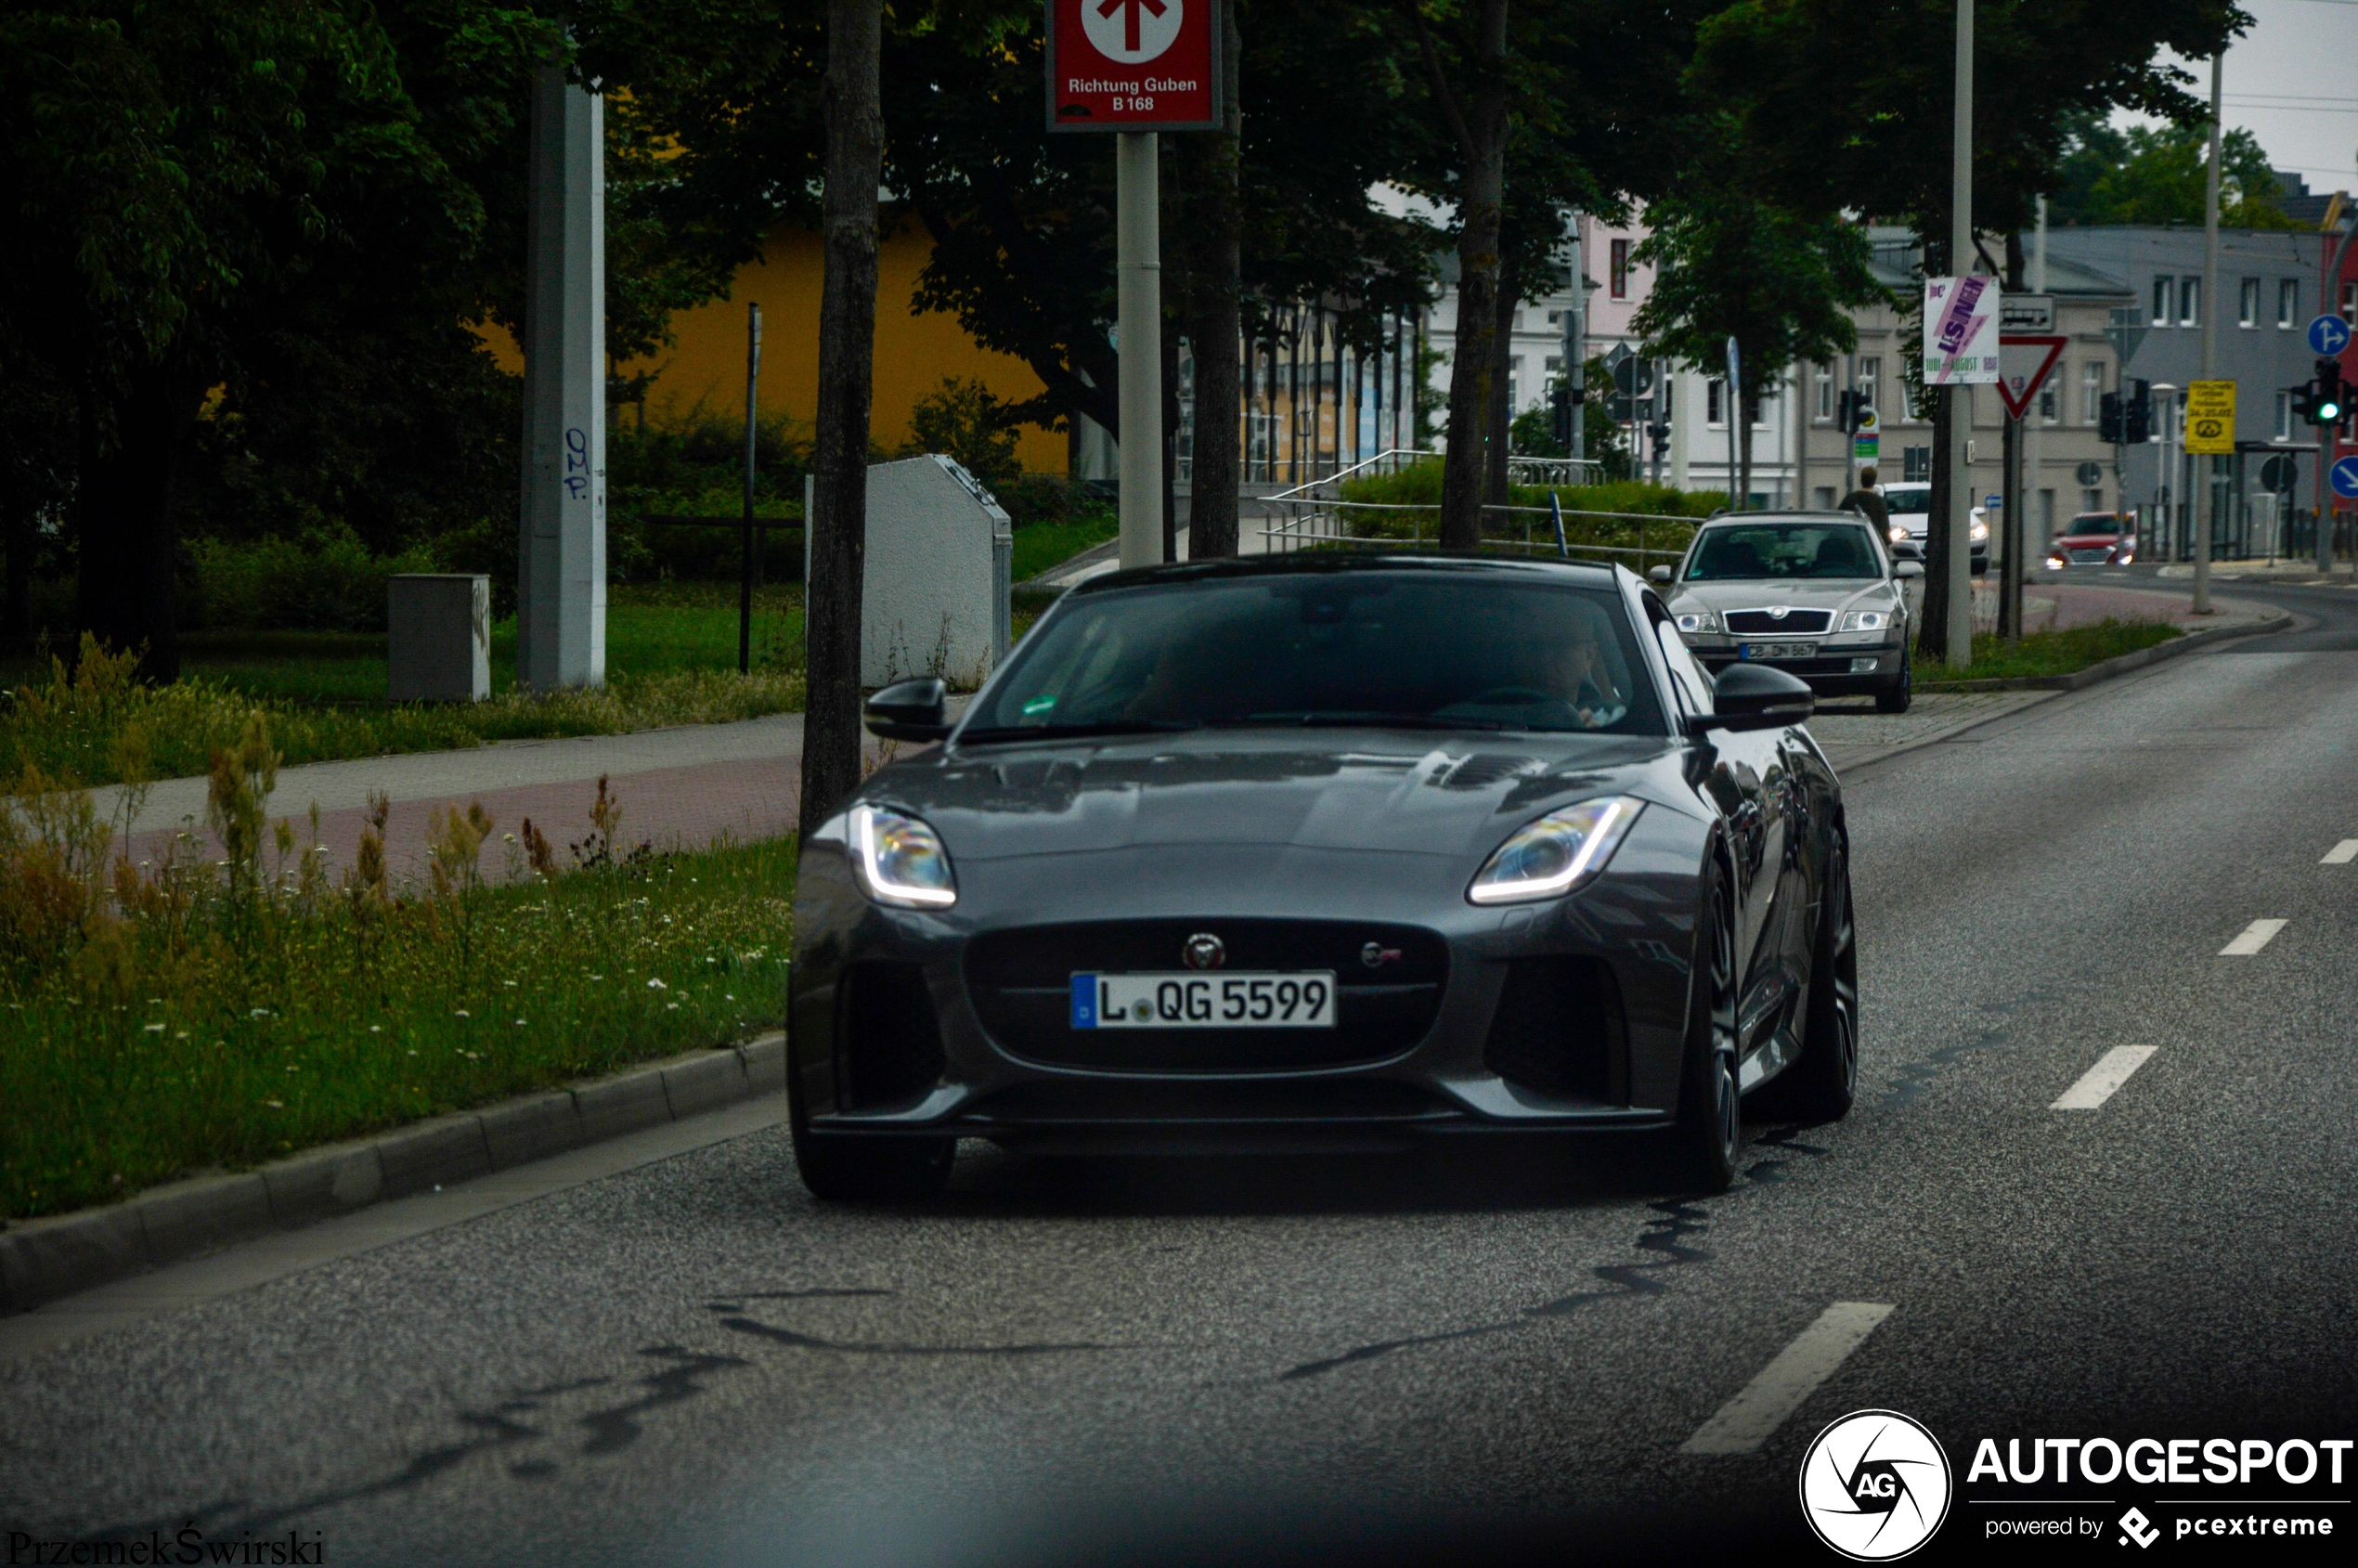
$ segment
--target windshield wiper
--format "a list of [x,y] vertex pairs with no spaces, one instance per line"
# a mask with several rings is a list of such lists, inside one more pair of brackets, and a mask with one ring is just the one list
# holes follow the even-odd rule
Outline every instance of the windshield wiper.
[[1276,726],[1392,728],[1454,731],[1501,731],[1509,727],[1500,720],[1468,718],[1446,718],[1376,710],[1315,710],[1307,712],[1255,714],[1238,722]]
[[1187,732],[1202,727],[1196,721],[1157,720],[1116,720],[1098,722],[970,728],[960,732],[958,739],[961,744],[1062,739]]

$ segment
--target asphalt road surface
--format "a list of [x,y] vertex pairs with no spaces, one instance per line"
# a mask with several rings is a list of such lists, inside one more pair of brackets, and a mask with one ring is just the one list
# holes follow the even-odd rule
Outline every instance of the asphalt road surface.
[[974,1153],[943,1200],[916,1210],[820,1210],[799,1189],[774,1126],[0,1365],[0,1528],[49,1538],[198,1528],[211,1540],[293,1540],[339,1562],[926,1562],[1567,1560],[1657,1547],[1807,1545],[1794,1483],[1811,1438],[1846,1411],[1884,1406],[1923,1421],[1947,1448],[1955,1501],[1929,1556],[1983,1549],[1999,1520],[2080,1518],[2081,1545],[2118,1553],[2113,1520],[2133,1503],[2162,1530],[2224,1499],[2266,1527],[2289,1509],[2358,1532],[2358,1456],[2328,1481],[2034,1485],[1966,1475],[1980,1440],[2358,1438],[2358,1054],[2352,1003],[2358,862],[2331,853],[2358,834],[2358,594],[2273,587],[2256,594],[2316,624],[2161,665],[1859,771],[1847,781],[1864,988],[1861,1103],[1841,1125],[1756,1128],[1738,1186],[1708,1200],[1665,1197],[1632,1145],[1385,1159],[1060,1162]]

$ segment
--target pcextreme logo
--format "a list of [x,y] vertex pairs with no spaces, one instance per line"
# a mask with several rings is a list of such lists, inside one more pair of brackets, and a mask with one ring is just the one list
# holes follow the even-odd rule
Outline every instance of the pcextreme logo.
[[1944,1451],[1930,1432],[1912,1419],[1894,1411],[1874,1409],[1854,1412],[1833,1422],[1818,1434],[1805,1456],[1800,1474],[1800,1498],[1804,1516],[1820,1539],[1842,1556],[1860,1562],[1885,1562],[1906,1556],[1932,1537],[1948,1514],[1952,1494],[1951,1472]]

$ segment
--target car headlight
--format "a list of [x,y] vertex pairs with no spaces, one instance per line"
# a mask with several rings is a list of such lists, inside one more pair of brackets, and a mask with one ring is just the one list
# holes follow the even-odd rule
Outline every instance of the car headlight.
[[943,908],[954,904],[957,896],[950,858],[937,832],[921,820],[891,809],[861,804],[851,808],[849,825],[854,856],[866,892],[879,902],[901,907]]
[[1885,629],[1891,622],[1891,612],[1880,610],[1862,610],[1846,613],[1839,628],[1844,631],[1875,631]]
[[1987,521],[1975,521],[1969,526],[1969,539],[1973,542],[1986,542],[1989,537],[1989,528]]
[[1911,533],[1903,525],[1892,524],[1889,527],[1887,533],[1889,542],[1901,543],[1909,541],[1911,537]]
[[1551,811],[1521,828],[1495,850],[1467,889],[1468,901],[1482,905],[1528,901],[1563,895],[1601,873],[1644,805],[1628,797],[1614,797],[1585,802]]
[[1683,634],[1716,634],[1721,630],[1721,624],[1716,613],[1707,610],[1680,614],[1676,616],[1676,628]]

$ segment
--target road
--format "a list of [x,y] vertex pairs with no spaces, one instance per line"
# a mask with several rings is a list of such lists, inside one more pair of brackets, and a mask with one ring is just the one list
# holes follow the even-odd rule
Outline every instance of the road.
[[[203,1530],[317,1542],[343,1562],[1342,1561],[1385,1543],[1418,1560],[1563,1561],[1573,1542],[1805,1543],[1793,1486],[1812,1434],[1853,1408],[1906,1411],[1947,1445],[1958,1499],[1937,1548],[1979,1547],[1991,1519],[2038,1514],[1964,1477],[1981,1437],[2358,1437],[2358,1119],[2349,973],[2358,864],[2320,862],[2358,830],[2358,594],[2268,588],[2315,625],[2160,665],[1859,771],[1847,781],[1864,982],[1861,1103],[1841,1125],[1755,1128],[1743,1180],[1722,1198],[1665,1199],[1625,1147],[1382,1159],[1062,1163],[976,1153],[940,1203],[907,1212],[820,1210],[799,1191],[774,1125],[0,1365],[0,1531]],[[1839,1302],[1888,1307],[1856,1347],[1747,1406],[1734,1453],[1681,1450]],[[2128,1484],[2025,1495],[2122,1507]],[[2084,1109],[2052,1108],[2101,1064]]]

